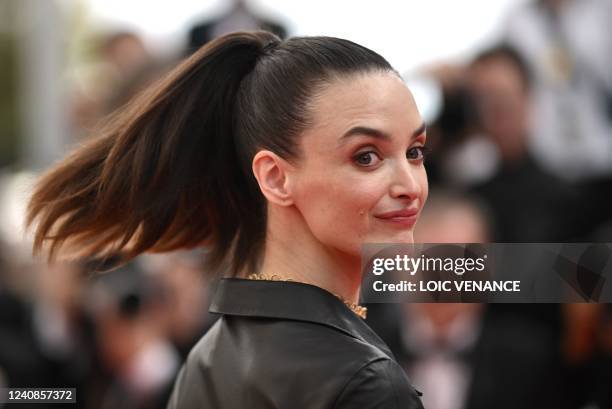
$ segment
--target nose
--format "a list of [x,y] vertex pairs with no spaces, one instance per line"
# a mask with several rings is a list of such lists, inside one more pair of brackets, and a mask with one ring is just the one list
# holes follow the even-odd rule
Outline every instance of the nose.
[[420,172],[424,172],[407,161],[406,160],[400,162],[394,167],[393,172],[392,182],[389,189],[391,198],[413,201],[419,198],[422,192],[422,187],[420,181]]

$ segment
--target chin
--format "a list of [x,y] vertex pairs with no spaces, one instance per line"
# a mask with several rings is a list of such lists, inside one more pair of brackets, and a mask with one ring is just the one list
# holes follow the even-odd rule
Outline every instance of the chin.
[[414,244],[414,235],[412,230],[399,233],[393,234],[379,234],[364,242],[367,243],[378,243],[382,244],[386,243],[393,244]]
[[399,237],[398,239],[394,241],[394,243],[407,244],[413,244],[414,242],[414,238],[413,234],[409,234],[411,235],[407,235]]

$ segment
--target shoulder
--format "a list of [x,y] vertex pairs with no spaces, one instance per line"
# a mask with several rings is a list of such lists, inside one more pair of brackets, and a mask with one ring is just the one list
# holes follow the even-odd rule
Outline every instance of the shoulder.
[[[393,360],[377,347],[333,327],[311,322],[225,316],[216,323],[192,350],[175,386],[172,402],[180,400],[187,407],[187,403],[206,402],[205,385],[219,385],[220,379],[233,379],[231,384],[224,383],[222,390],[214,393],[230,396],[273,396],[275,402],[292,402],[292,407],[325,408],[368,408],[364,404],[386,402],[384,408],[422,408],[417,393],[410,385],[401,368]],[[284,387],[277,388],[281,379]]]
[[421,393],[411,386],[403,370],[395,361],[388,359],[379,359],[363,366],[349,379],[339,395],[333,408],[337,409],[360,408],[365,409],[370,408],[393,409],[424,409],[420,399]]
[[[228,360],[237,360],[248,356],[251,366],[261,363],[263,367],[268,367],[270,362],[294,362],[301,361],[308,362],[308,368],[322,370],[334,369],[335,372],[342,370],[352,375],[355,371],[373,361],[391,358],[380,349],[339,329],[318,323],[266,318],[223,316],[207,332],[192,349],[187,359],[186,365],[203,369]],[[276,371],[283,370],[283,365],[274,365]],[[288,365],[287,370],[294,370]]]
[[330,388],[333,384],[337,389],[360,369],[375,361],[390,358],[381,349],[337,328],[323,324],[304,321],[248,317],[222,316],[193,348],[187,360],[187,366],[205,372],[224,366],[235,361],[237,365],[242,367],[248,362],[249,370],[257,372],[260,378],[289,376],[295,380],[294,384],[313,384],[323,380],[322,375],[333,375],[334,382],[325,381]]
[[339,328],[321,323],[291,320],[257,319],[253,320],[249,319],[240,323],[252,344],[257,346],[257,351],[264,356],[268,353],[280,359],[294,359],[301,357],[315,365],[334,367],[341,362],[346,365],[347,369],[353,371],[368,363],[379,359],[390,358],[387,354],[377,347]]
[[[351,375],[358,369],[367,364],[376,360],[392,358],[379,348],[339,328],[329,325],[305,321],[250,317],[223,316],[196,346],[192,352],[191,360],[214,359],[224,355],[224,351],[231,349],[233,356],[248,355],[252,365],[268,367],[270,362],[308,363],[303,366],[313,372],[342,374],[346,376]],[[274,364],[275,371],[294,371],[296,365],[284,365]],[[215,350],[216,357],[210,356],[209,352]],[[300,371],[304,374],[308,371]]]

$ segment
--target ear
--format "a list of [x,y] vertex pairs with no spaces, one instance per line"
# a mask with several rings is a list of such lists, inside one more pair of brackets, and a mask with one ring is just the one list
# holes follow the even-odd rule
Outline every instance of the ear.
[[289,206],[293,204],[293,201],[289,187],[289,182],[288,171],[291,166],[288,162],[276,154],[268,150],[264,150],[257,152],[253,159],[252,166],[253,173],[258,182],[261,191],[268,201],[281,206]]

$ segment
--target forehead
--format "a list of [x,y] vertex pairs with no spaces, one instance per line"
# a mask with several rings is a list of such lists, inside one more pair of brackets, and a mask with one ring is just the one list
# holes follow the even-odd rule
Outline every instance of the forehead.
[[389,133],[399,132],[412,133],[422,122],[412,95],[404,83],[396,74],[389,72],[374,72],[355,74],[335,79],[329,84],[325,86],[313,97],[310,107],[312,118],[312,131],[318,131],[327,130],[333,132],[343,132],[356,125],[364,125],[372,127],[377,127]]

